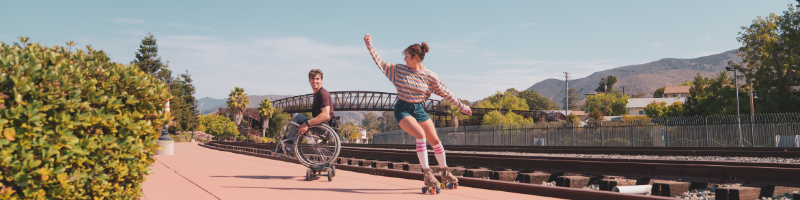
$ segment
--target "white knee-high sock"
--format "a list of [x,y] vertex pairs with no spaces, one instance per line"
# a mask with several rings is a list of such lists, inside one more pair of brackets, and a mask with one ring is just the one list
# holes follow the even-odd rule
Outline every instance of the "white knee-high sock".
[[429,167],[428,161],[428,157],[426,145],[426,140],[424,139],[416,139],[416,147],[417,153],[421,167],[424,169],[428,169]]
[[447,167],[445,156],[445,151],[442,144],[440,143],[441,144],[433,145],[432,147],[434,151],[434,154],[438,162],[440,168],[441,167]]

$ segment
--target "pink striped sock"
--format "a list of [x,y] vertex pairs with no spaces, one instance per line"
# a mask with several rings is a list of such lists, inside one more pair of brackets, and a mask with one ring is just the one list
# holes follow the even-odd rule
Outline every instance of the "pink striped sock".
[[417,153],[421,167],[424,169],[428,169],[429,168],[428,159],[428,155],[426,145],[426,140],[424,139],[416,139],[416,147]]
[[433,145],[432,147],[434,151],[434,154],[440,167],[447,167],[445,156],[445,151],[442,144],[440,143],[441,144]]

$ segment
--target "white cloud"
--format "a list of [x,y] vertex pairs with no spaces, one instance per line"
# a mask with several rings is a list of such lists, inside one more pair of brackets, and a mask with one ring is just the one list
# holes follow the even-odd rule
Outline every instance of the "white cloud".
[[712,55],[721,53],[722,52],[714,51],[703,51],[701,52],[694,52],[690,54],[693,57],[700,57]]
[[212,30],[212,28],[210,27],[199,27],[186,24],[174,22],[175,23],[168,23],[167,26],[178,28],[189,29],[195,29],[208,30]]
[[111,18],[107,20],[109,20],[115,23],[126,24],[143,24],[147,22],[145,20],[130,18]]
[[523,24],[519,27],[524,27],[536,25],[538,23],[532,22],[530,23]]
[[653,46],[657,48],[659,48],[665,45],[664,43],[652,43]]

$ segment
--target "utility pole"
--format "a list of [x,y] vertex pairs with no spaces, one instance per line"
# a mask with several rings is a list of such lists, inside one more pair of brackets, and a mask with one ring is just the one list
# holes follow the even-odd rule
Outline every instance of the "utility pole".
[[742,139],[743,141],[741,126],[740,106],[739,99],[739,89],[737,71],[736,67],[731,67],[730,66],[726,67],[727,72],[728,71],[732,71],[734,72],[734,76],[735,86],[734,88],[736,92],[737,112],[737,119],[739,138],[739,143],[740,147],[744,147],[743,143]]
[[608,78],[605,78],[604,81],[605,81],[604,88],[604,109],[605,113],[604,116],[608,116],[607,100],[608,90]]
[[569,113],[569,99],[570,95],[569,90],[569,74],[571,74],[567,72],[563,72],[565,75],[566,84],[565,91],[565,103],[566,101],[565,108],[565,115],[568,115]]

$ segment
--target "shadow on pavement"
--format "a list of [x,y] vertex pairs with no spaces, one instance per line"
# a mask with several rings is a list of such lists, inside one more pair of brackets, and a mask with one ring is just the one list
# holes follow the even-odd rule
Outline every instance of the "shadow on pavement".
[[[288,190],[311,191],[327,191],[347,193],[373,194],[420,194],[420,192],[411,192],[412,189],[355,189],[333,188],[285,188],[263,187],[251,187],[229,186],[222,186],[228,188],[242,188],[261,189],[265,189]],[[397,192],[391,192],[393,191],[399,191]],[[406,191],[404,192],[398,192],[400,191]]]
[[222,178],[239,178],[258,179],[287,179],[300,178],[304,178],[304,176],[211,176],[209,177]]

